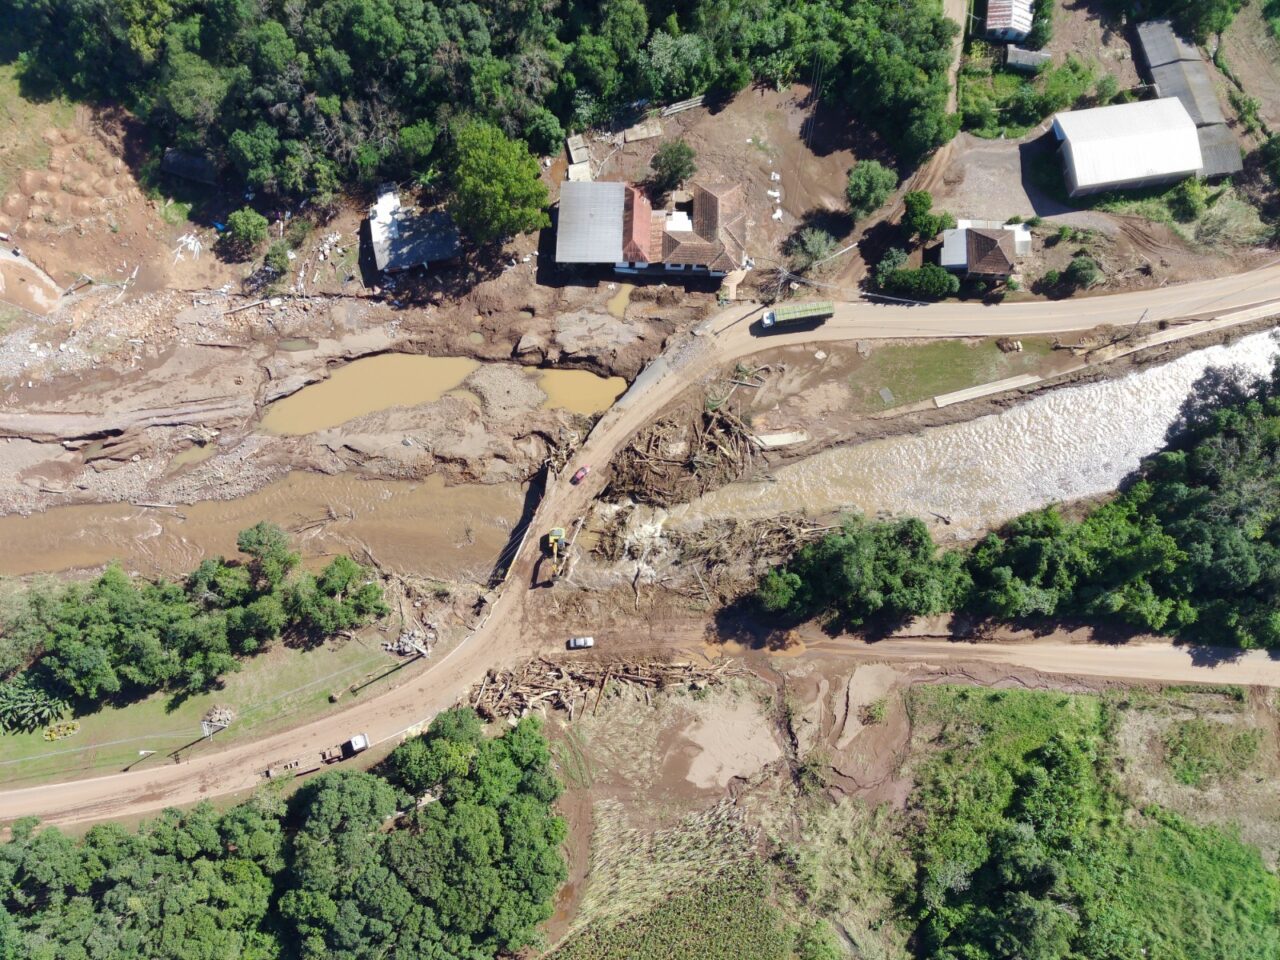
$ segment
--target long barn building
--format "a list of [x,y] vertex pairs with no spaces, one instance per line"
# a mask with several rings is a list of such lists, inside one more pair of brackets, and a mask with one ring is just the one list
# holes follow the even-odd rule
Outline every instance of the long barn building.
[[1196,125],[1179,99],[1171,97],[1060,113],[1054,117],[1053,130],[1060,143],[1068,192],[1073,197],[1115,189],[1139,188],[1170,183],[1201,173],[1203,159]]

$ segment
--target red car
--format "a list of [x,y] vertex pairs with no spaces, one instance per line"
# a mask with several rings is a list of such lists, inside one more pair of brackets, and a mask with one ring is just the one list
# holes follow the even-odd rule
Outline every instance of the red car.
[[588,465],[579,468],[571,478],[571,484],[575,485],[579,484],[589,473],[592,468]]

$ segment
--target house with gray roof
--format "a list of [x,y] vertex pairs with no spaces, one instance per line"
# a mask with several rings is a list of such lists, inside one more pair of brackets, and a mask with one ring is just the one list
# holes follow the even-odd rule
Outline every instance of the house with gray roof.
[[720,277],[746,264],[746,217],[741,184],[692,184],[688,205],[676,205],[671,209],[654,209],[645,194],[633,185],[621,182],[569,182],[562,183],[556,237],[556,258],[558,263],[611,264],[621,273],[684,272]]
[[1198,175],[1208,178],[1227,176],[1243,170],[1243,164],[1239,145],[1229,127],[1214,85],[1213,71],[1195,46],[1176,34],[1169,20],[1158,20],[1139,24],[1136,30],[1141,58],[1159,97],[1179,99],[1196,128],[1202,156],[1202,165]]
[[379,271],[395,273],[419,266],[426,268],[432,265],[456,259],[460,252],[460,236],[452,218],[446,211],[419,212],[404,207],[394,185],[384,184],[380,189],[376,203],[370,208],[368,218],[375,263]]

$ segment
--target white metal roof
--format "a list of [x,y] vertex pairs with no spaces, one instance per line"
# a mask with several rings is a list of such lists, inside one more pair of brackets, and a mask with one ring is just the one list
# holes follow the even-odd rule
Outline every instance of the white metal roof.
[[1196,172],[1203,164],[1195,124],[1177,97],[1152,100],[1059,113],[1054,118],[1054,133],[1065,142],[1064,147],[1075,174],[1077,187],[1082,189]]
[[619,182],[565,181],[561,186],[556,244],[556,261],[562,263],[615,263],[622,260],[626,184]]
[[1032,0],[989,0],[986,18],[986,27],[989,32],[1006,31],[1015,31],[1025,36],[1031,31],[1033,23]]

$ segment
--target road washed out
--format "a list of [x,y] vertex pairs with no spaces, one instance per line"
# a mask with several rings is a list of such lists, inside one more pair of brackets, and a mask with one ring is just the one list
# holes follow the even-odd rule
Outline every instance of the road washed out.
[[1046,392],[1002,413],[906,435],[830,450],[777,470],[770,481],[734,483],[669,511],[668,525],[688,525],[710,517],[753,518],[800,510],[816,514],[845,510],[950,519],[951,523],[937,532],[945,538],[967,539],[1030,508],[1110,492],[1149,455],[1162,447],[1167,430],[1196,382],[1210,368],[1237,367],[1255,375],[1268,374],[1280,348],[1270,333],[1259,333],[1230,345],[1207,348],[1121,378]]

